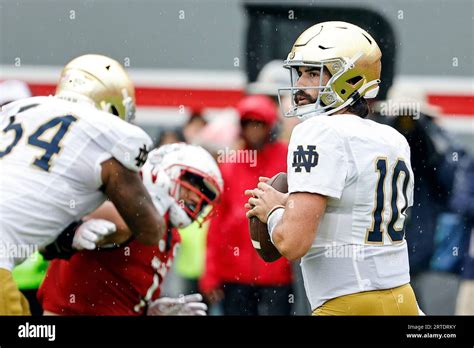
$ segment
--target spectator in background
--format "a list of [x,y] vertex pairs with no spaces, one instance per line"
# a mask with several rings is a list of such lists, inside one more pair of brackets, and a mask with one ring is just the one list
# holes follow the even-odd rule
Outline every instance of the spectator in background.
[[456,306],[456,314],[461,315],[474,315],[474,158],[466,155],[461,162],[455,180],[451,202],[451,207],[453,211],[461,215],[464,219],[464,229],[463,233],[467,234],[467,242],[464,249],[463,258],[461,269],[461,281]]
[[240,135],[240,118],[236,116],[234,112],[225,112],[220,112],[218,116],[212,118],[199,132],[195,137],[193,137],[194,144],[202,146],[208,151],[217,159],[219,151],[231,147],[233,147]]
[[241,138],[236,149],[219,153],[218,159],[225,184],[221,203],[215,217],[211,220],[207,240],[206,260],[204,274],[200,281],[201,290],[212,303],[222,299],[224,315],[289,315],[291,310],[292,275],[290,262],[283,258],[273,263],[266,263],[258,256],[251,243],[249,236],[248,221],[245,216],[244,205],[246,201],[244,190],[258,182],[258,176],[272,177],[276,173],[286,171],[287,144],[279,141],[271,142],[270,137],[271,132],[277,121],[277,111],[275,103],[269,98],[264,96],[247,96],[236,106],[240,116],[241,130]]
[[193,112],[184,127],[183,130],[184,141],[189,144],[194,144],[196,139],[199,135],[202,130],[207,124],[206,120],[202,117],[201,110],[197,111],[193,111]]
[[421,309],[427,314],[453,314],[455,295],[457,288],[457,282],[451,275],[430,272],[430,262],[435,251],[435,234],[438,218],[441,214],[449,211],[448,201],[450,197],[457,165],[457,158],[462,156],[464,152],[451,138],[447,132],[436,124],[435,120],[438,116],[439,110],[435,107],[426,103],[425,98],[416,87],[403,86],[403,88],[392,87],[388,94],[387,101],[377,103],[374,107],[375,113],[370,117],[379,122],[389,124],[405,136],[410,146],[411,152],[411,161],[415,179],[414,203],[409,213],[405,229],[409,253],[411,283],[416,294]]
[[183,142],[184,140],[183,134],[181,128],[164,128],[159,131],[155,139],[155,147],[159,147],[163,145],[168,144]]
[[[288,84],[289,73],[287,69],[283,67],[283,61],[279,60],[274,60],[267,63],[260,71],[255,82],[250,83],[247,88],[247,93],[253,95],[265,95],[272,98],[278,106],[278,89]],[[279,113],[279,124],[278,139],[288,142],[290,138],[293,128],[300,122],[299,118],[295,117],[288,118],[283,116],[280,109],[278,107]],[[288,110],[291,103],[291,98],[288,96],[284,96],[285,100],[282,100],[283,109]]]

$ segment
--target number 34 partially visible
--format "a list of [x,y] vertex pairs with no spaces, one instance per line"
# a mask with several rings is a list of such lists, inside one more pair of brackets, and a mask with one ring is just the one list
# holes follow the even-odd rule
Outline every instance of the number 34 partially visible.
[[[71,115],[67,115],[54,118],[43,124],[33,133],[28,137],[27,144],[43,149],[44,153],[42,156],[35,159],[32,164],[45,171],[49,171],[50,169],[52,157],[60,152],[61,148],[60,145],[61,141],[66,134],[70,127],[78,119]],[[14,137],[13,142],[2,151],[0,151],[0,159],[1,159],[10,153],[19,142],[23,135],[23,129],[20,122],[15,123],[15,116],[11,116],[8,126],[3,129],[3,133],[14,132]],[[47,131],[56,127],[58,128],[56,132],[49,142],[39,138]]]

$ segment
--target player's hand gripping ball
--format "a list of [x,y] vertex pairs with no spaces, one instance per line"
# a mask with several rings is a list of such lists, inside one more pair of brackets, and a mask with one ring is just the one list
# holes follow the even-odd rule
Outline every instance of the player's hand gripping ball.
[[[259,218],[256,214],[252,214],[250,210],[247,214],[247,216],[252,215],[249,219],[249,227],[252,244],[262,259],[267,262],[272,262],[277,260],[281,257],[280,253],[271,241],[267,228],[266,219],[268,211],[276,205],[280,204],[284,205],[283,198],[286,202],[286,197],[284,198],[278,194],[278,198],[268,205],[264,210],[260,212],[261,217]],[[286,194],[288,192],[287,173],[279,173],[266,181],[266,184],[272,187],[278,192]],[[257,199],[262,198],[262,192],[258,189],[253,190],[247,190],[245,193],[254,197],[257,195]],[[251,209],[255,206],[251,205],[255,198],[250,198],[246,205],[246,209]],[[259,187],[265,186],[260,183]]]

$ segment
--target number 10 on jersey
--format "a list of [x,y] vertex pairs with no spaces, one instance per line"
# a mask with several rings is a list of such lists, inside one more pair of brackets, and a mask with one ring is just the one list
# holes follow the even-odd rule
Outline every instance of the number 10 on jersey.
[[[396,222],[401,218],[406,216],[406,209],[408,208],[407,191],[410,178],[410,173],[404,159],[397,159],[390,174],[392,174],[387,176],[388,172],[388,167],[387,158],[378,157],[375,162],[375,170],[378,175],[375,196],[375,204],[372,213],[372,224],[367,230],[366,242],[370,244],[382,244],[384,235],[384,224],[385,206],[389,204],[390,214],[386,226],[387,233],[392,242],[402,242],[404,235],[404,222],[401,226],[397,226]],[[399,209],[397,202],[400,193],[398,183],[401,176],[402,178],[401,193],[403,196],[404,205]],[[386,179],[390,184],[390,192],[391,196],[385,191]],[[387,198],[390,201],[386,202]]]

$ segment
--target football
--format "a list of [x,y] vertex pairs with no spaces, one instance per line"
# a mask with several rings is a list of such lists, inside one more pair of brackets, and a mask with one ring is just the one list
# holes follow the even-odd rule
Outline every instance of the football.
[[[273,262],[277,260],[282,256],[271,241],[267,228],[267,224],[263,223],[256,217],[252,217],[249,221],[249,227],[252,244],[262,259],[267,262]],[[287,173],[280,172],[271,178],[267,183],[268,184],[280,192],[285,193],[288,193]]]

